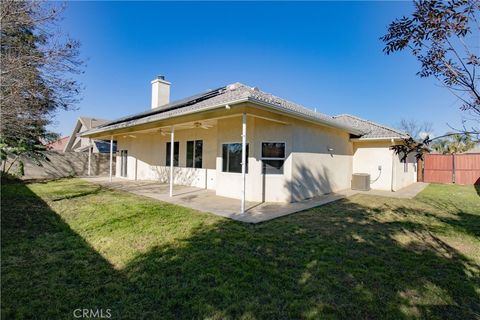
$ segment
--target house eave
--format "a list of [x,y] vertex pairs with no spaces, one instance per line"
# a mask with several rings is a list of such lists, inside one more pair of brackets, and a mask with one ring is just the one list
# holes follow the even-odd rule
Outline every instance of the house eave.
[[361,138],[351,138],[350,141],[355,142],[362,142],[381,141],[393,141],[391,140],[398,141],[403,141],[404,138],[407,138],[405,137],[383,137],[367,138],[363,138],[359,137]]
[[87,137],[95,135],[101,133],[114,133],[110,131],[112,131],[125,128],[138,126],[159,121],[173,119],[188,115],[223,108],[227,105],[233,105],[243,103],[249,100],[245,98],[229,102],[223,102],[223,103],[203,108],[182,113],[181,114],[167,117],[159,117],[156,115],[149,116],[147,117],[120,123],[96,129],[86,131],[81,133],[81,137]]
[[255,99],[250,97],[240,99],[231,101],[223,102],[219,104],[185,112],[171,116],[152,115],[144,118],[137,119],[99,128],[89,130],[79,133],[79,137],[90,137],[97,136],[102,133],[106,136],[110,134],[114,134],[114,131],[121,129],[138,126],[150,123],[179,118],[185,116],[212,110],[223,108],[228,105],[232,106],[248,102],[255,105],[269,109],[288,116],[313,123],[344,130],[349,133],[357,135],[365,134],[364,132],[341,124],[336,122],[322,119],[297,112],[293,110],[289,110],[271,103]]
[[269,108],[296,118],[317,124],[321,124],[326,126],[344,130],[349,133],[357,135],[361,135],[365,132],[358,130],[345,126],[336,122],[322,119],[316,117],[312,117],[293,110],[289,110],[273,104],[263,101],[249,97],[248,100],[249,102]]

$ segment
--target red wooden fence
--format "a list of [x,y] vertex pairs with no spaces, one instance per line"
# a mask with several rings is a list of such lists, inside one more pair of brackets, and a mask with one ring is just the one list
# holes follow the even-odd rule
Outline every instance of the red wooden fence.
[[424,167],[423,172],[423,182],[444,183],[471,184],[480,184],[480,154],[457,154],[451,155],[425,154],[423,163]]
[[443,183],[452,183],[453,179],[453,156],[451,155],[430,154],[426,154],[424,158],[424,182]]
[[455,156],[455,183],[460,184],[480,184],[480,154],[460,154]]

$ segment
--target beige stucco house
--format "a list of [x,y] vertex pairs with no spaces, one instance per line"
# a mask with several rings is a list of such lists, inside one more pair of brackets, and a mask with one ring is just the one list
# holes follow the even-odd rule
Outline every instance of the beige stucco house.
[[96,139],[110,139],[117,142],[116,172],[111,172],[114,176],[132,180],[154,180],[160,182],[194,186],[214,190],[217,195],[251,201],[292,202],[323,194],[350,188],[352,173],[369,173],[371,177],[371,189],[396,190],[414,182],[416,178],[414,158],[402,163],[389,147],[400,142],[406,134],[394,129],[349,115],[329,116],[239,83],[232,84],[174,102],[169,102],[170,83],[161,76],[152,82],[152,103],[151,110],[112,121],[81,133],[81,137]]
[[93,140],[85,137],[81,137],[80,134],[84,132],[105,124],[111,121],[108,120],[89,117],[82,117],[84,116],[78,118],[73,129],[72,134],[68,137],[66,142],[63,148],[63,152],[88,152],[89,150],[94,153],[104,153],[109,152],[110,146],[109,140],[105,141],[106,140],[97,139]]

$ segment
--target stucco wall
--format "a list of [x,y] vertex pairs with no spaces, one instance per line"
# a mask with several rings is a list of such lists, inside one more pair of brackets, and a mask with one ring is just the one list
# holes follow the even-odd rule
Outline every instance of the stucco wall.
[[349,134],[332,128],[318,126],[306,123],[297,122],[293,127],[293,142],[292,175],[289,186],[293,201],[297,201],[317,195],[342,190],[350,187],[351,172],[352,164],[352,144],[349,140]]
[[[247,143],[249,144],[248,167],[248,172],[246,176],[246,200],[251,201],[286,202],[290,201],[290,196],[287,182],[291,176],[291,148],[292,144],[291,137],[292,131],[291,126],[258,118],[247,116]],[[241,173],[230,173],[222,172],[222,144],[227,143],[241,143],[242,117],[235,117],[219,120],[218,125],[217,166],[217,195],[228,197],[237,198],[241,198]],[[262,174],[261,147],[262,142],[285,142],[285,154],[284,175]]]
[[[190,185],[205,188],[214,189],[216,181],[215,174],[216,142],[216,126],[209,129],[196,128],[192,129],[175,130],[174,140],[179,142],[179,167],[175,168],[175,183],[185,185]],[[161,182],[168,182],[169,178],[169,167],[166,167],[166,145],[170,140],[170,134],[163,135],[158,132],[152,132],[148,133],[138,133],[123,135],[116,137],[119,151],[116,163],[117,163],[116,176],[120,178],[120,150],[128,150],[127,169],[127,178],[133,180],[157,180]],[[203,140],[203,153],[202,168],[196,169],[190,168],[186,168],[186,143],[190,140]]]
[[[362,142],[354,142],[353,173],[368,173],[371,177],[371,188],[378,190],[395,191],[412,183],[416,182],[415,158],[412,156],[408,158],[407,165],[408,171],[404,172],[405,165],[400,160],[399,155],[394,155],[394,151],[390,149],[392,142],[388,141],[383,141],[371,142],[366,141]],[[381,165],[381,170],[378,169]]]
[[416,161],[415,156],[412,154],[407,157],[406,163],[401,162],[400,156],[396,155],[394,157],[394,166],[395,170],[394,177],[395,184],[394,187],[394,191],[398,190],[411,184],[417,182]]
[[[390,191],[392,187],[392,163],[393,151],[389,149],[391,142],[354,142],[354,148],[353,165],[352,169],[353,173],[366,173],[370,174],[371,182],[371,188],[378,190],[386,190]],[[380,165],[381,170],[378,169]]]
[[[398,159],[393,157],[389,141],[377,142],[351,142],[348,133],[337,129],[326,127],[295,119],[284,117],[275,121],[249,115],[247,119],[247,141],[249,145],[248,164],[248,172],[246,176],[246,199],[250,201],[287,202],[296,201],[322,194],[350,188],[352,172],[365,172],[371,175],[373,189],[392,190],[392,168],[394,180],[393,186],[395,190],[414,182],[415,176],[414,163],[409,163],[408,172],[404,172],[404,166]],[[194,186],[216,190],[216,195],[241,199],[242,174],[222,172],[222,143],[241,143],[242,120],[241,113],[218,119],[212,129],[175,129],[175,141],[180,141],[179,160],[179,167],[175,169],[175,183]],[[170,141],[170,134],[162,135],[158,132],[136,133],[116,136],[119,150],[128,150],[128,179],[157,180],[165,183],[169,181],[169,167],[166,167],[166,143]],[[287,148],[283,175],[262,174],[261,146],[262,142],[284,142]],[[187,140],[203,140],[203,168],[199,169],[186,168],[186,144]],[[120,157],[117,157],[116,175],[120,177]],[[380,172],[378,166],[383,167]]]
[[[89,138],[80,137],[76,137],[69,151],[72,151],[78,149],[84,148],[89,146],[90,142]],[[86,131],[88,129],[82,123],[81,126],[78,132],[79,133]],[[98,152],[95,147],[94,148],[94,152]]]
[[[248,172],[246,176],[246,197],[248,201],[286,202],[297,201],[317,195],[348,188],[350,185],[353,149],[348,134],[339,130],[323,127],[292,119],[286,124],[247,115],[247,141],[249,145],[248,164]],[[175,168],[175,183],[203,187],[207,184],[209,188],[215,189],[217,195],[234,198],[241,198],[242,173],[222,172],[222,143],[241,143],[242,117],[238,116],[220,119],[212,129],[179,130],[175,131],[175,141],[180,141],[179,168]],[[168,183],[169,168],[165,166],[166,142],[171,140],[169,135],[163,136],[158,133],[135,134],[116,137],[119,150],[128,149],[128,179],[155,180]],[[261,142],[285,142],[285,161],[283,174],[262,174]],[[204,140],[203,166],[213,170],[195,170],[184,167],[186,163],[186,141],[195,138]],[[120,177],[120,157],[118,157],[116,174]]]

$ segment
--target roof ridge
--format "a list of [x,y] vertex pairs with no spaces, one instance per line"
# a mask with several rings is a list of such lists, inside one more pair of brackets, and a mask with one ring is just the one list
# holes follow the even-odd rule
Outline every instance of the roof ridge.
[[334,118],[330,115],[315,111],[314,108],[309,108],[300,104],[261,90],[257,87],[253,87],[239,82],[235,82],[220,88],[175,101],[164,106],[113,120],[97,127],[96,131],[92,130],[89,132],[100,132],[125,123],[123,126],[132,126],[138,124],[138,120],[144,123],[151,121],[168,118],[180,115],[185,113],[198,112],[207,108],[216,107],[249,100],[254,103],[261,104],[266,104],[272,108],[277,108],[288,113],[301,116],[314,121],[345,130],[356,135],[361,135],[364,131]]
[[388,130],[393,131],[393,132],[408,136],[408,133],[404,132],[404,131],[392,128],[376,122],[366,119],[364,119],[354,115],[343,113],[345,114],[340,114],[333,117],[334,118],[345,116],[350,117],[354,119],[372,124],[385,129]]
[[[256,92],[262,93],[263,94],[268,95],[275,99],[281,100],[290,104],[294,105],[299,108],[303,109],[307,112],[309,112],[316,115],[320,117],[325,117],[334,120],[334,117],[321,112],[314,111],[316,110],[311,108],[310,108],[298,103],[291,100],[286,99],[269,92],[264,91],[260,89],[257,87],[251,87],[238,82],[235,84],[239,84],[248,88],[250,92],[250,94]],[[254,97],[251,97],[257,100],[259,100]]]
[[95,117],[85,116],[80,116],[77,118],[85,119],[89,119],[97,121],[110,121],[110,120],[102,118]]

